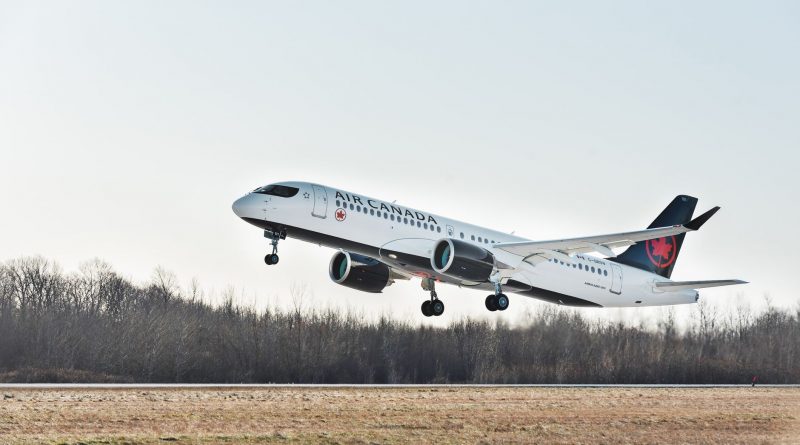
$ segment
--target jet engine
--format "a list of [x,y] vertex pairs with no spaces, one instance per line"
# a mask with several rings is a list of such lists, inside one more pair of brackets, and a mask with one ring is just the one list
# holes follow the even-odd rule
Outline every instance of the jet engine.
[[340,251],[335,254],[331,260],[329,267],[329,276],[336,283],[347,287],[366,292],[375,293],[380,293],[386,287],[393,283],[393,275],[389,267],[383,263],[370,257],[344,251]]
[[494,268],[495,259],[493,255],[485,249],[463,241],[450,239],[442,239],[435,246],[431,260],[432,267],[438,273],[465,281],[476,282],[487,282]]

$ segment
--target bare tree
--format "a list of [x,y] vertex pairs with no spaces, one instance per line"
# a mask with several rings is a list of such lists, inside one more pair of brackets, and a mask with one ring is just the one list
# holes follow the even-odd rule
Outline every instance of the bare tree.
[[688,330],[679,329],[672,309],[653,325],[589,321],[576,311],[551,305],[529,315],[515,326],[465,318],[442,328],[385,317],[370,321],[357,311],[319,310],[309,303],[307,288],[298,284],[291,289],[292,309],[268,308],[260,312],[237,303],[233,287],[223,293],[220,305],[207,304],[197,281],[182,291],[174,275],[159,267],[147,284],[138,285],[118,275],[109,265],[96,259],[83,264],[75,274],[64,275],[56,264],[39,257],[15,259],[0,265],[0,380],[14,379],[72,381],[80,379],[162,382],[300,382],[333,383],[358,382],[395,383],[463,382],[552,383],[745,383],[756,373],[763,382],[800,383],[800,306],[789,312],[770,304],[760,313],[743,304],[727,315],[705,303],[698,305]]

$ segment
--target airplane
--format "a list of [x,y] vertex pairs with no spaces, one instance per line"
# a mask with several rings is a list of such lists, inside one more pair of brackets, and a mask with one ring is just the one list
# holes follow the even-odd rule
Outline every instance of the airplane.
[[[603,235],[536,241],[470,224],[397,204],[313,183],[292,181],[269,184],[251,191],[233,203],[233,212],[243,220],[261,229],[272,245],[272,252],[263,258],[267,265],[279,264],[278,242],[288,237],[336,249],[329,265],[328,275],[335,283],[364,292],[379,293],[397,280],[420,278],[422,289],[431,296],[422,303],[421,310],[426,317],[443,315],[445,307],[436,292],[436,283],[447,283],[462,287],[491,291],[484,301],[488,311],[505,311],[510,303],[505,291],[565,306],[586,307],[640,307],[697,303],[699,296],[697,289],[747,283],[740,280],[674,281],[670,278],[686,233],[700,229],[720,208],[716,207],[692,219],[698,198],[678,195],[646,229]],[[617,255],[613,249],[627,248]]]

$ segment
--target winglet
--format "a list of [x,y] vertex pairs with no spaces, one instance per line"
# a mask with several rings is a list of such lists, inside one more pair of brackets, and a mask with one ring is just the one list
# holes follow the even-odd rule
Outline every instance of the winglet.
[[687,229],[695,231],[700,229],[700,227],[712,217],[721,207],[717,206],[713,208],[694,219],[684,225]]

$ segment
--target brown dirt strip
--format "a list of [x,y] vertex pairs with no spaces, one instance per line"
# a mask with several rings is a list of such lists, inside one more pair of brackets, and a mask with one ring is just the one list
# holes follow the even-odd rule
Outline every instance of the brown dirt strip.
[[729,444],[800,443],[800,388],[630,388],[442,387],[379,388],[369,387],[182,389],[6,389],[0,404],[0,443],[147,443],[362,443],[366,444],[423,443],[561,443],[568,444],[647,443],[724,443]]

